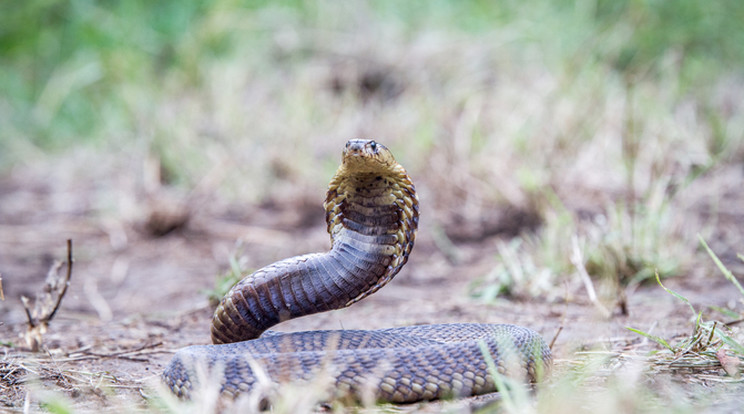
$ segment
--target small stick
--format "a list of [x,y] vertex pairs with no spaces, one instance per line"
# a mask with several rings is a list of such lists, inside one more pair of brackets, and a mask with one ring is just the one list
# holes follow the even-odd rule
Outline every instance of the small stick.
[[611,315],[610,311],[598,300],[592,281],[583,263],[583,257],[578,242],[578,237],[574,234],[572,237],[572,241],[573,253],[570,259],[572,263],[576,268],[583,282],[590,300],[605,318],[609,318]]
[[744,322],[744,319],[740,319],[736,320],[724,323],[725,326],[730,327],[740,323]]
[[45,322],[49,322],[53,318],[57,311],[66,292],[69,285],[72,272],[72,262],[73,264],[72,255],[72,240],[68,238],[67,243],[67,272],[65,278],[63,287],[57,298],[56,302],[51,313],[46,317],[44,319]]
[[2,286],[2,275],[0,272],[0,301],[5,301],[4,294]]
[[561,324],[555,334],[550,343],[549,348],[552,351],[556,340],[563,329],[563,325]]
[[87,354],[103,358],[117,357],[128,356],[128,354],[137,354],[149,349],[157,347],[163,344],[162,340],[154,343],[140,345],[131,349],[127,349],[109,353],[99,353],[87,351],[83,351]]
[[21,301],[23,305],[27,318],[30,329],[36,327],[35,319],[31,314],[30,308],[29,301],[28,297],[24,296],[21,296]]
[[49,323],[55,315],[69,286],[72,272],[72,239],[67,239],[67,272],[63,279],[59,277],[59,271],[63,263],[58,261],[52,266],[48,273],[44,286],[36,295],[34,307],[33,311],[31,310],[30,301],[27,297],[21,295],[21,300],[25,311],[28,322],[28,327],[25,335],[28,346],[35,352],[40,349],[42,342],[42,336],[45,333]]

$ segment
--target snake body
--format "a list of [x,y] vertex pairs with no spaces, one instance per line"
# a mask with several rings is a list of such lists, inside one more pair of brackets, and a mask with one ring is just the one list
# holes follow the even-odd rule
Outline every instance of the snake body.
[[347,306],[375,292],[391,280],[406,262],[413,246],[419,218],[418,202],[414,186],[403,167],[397,163],[389,150],[375,141],[351,140],[345,145],[341,165],[331,181],[324,205],[332,247],[330,251],[293,257],[267,266],[247,276],[233,287],[215,310],[211,330],[213,345],[187,347],[178,351],[163,374],[164,381],[177,395],[188,397],[196,385],[213,377],[219,380],[222,393],[234,396],[255,389],[261,377],[271,384],[308,381],[327,376],[333,389],[332,397],[352,397],[359,400],[370,396],[379,401],[410,402],[447,397],[480,394],[497,390],[493,367],[501,373],[535,382],[551,362],[550,351],[542,338],[532,330],[512,325],[468,324],[427,325],[368,331],[317,331],[282,334],[266,331],[269,327],[288,319]]

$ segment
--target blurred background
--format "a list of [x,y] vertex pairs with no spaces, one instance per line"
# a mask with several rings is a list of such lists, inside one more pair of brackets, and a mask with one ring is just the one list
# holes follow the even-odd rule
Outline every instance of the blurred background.
[[[0,2],[0,292],[0,344],[7,354],[0,362],[0,402],[16,408],[29,401],[21,374],[31,370],[50,386],[96,412],[112,403],[106,396],[129,392],[127,402],[142,400],[144,381],[157,376],[175,348],[207,341],[213,303],[244,273],[283,258],[329,248],[321,202],[349,138],[372,138],[388,146],[416,183],[421,205],[420,229],[410,262],[391,285],[351,308],[282,324],[279,329],[366,328],[437,322],[510,322],[533,327],[548,339],[565,326],[554,350],[560,369],[578,367],[576,349],[619,349],[623,358],[656,338],[629,333],[624,326],[637,326],[667,339],[691,330],[685,305],[652,283],[656,272],[708,316],[741,323],[742,299],[701,246],[702,237],[734,276],[744,274],[744,2],[682,0],[428,1],[30,0]],[[43,345],[69,362],[23,352],[26,316],[19,298],[41,292],[52,261],[66,258],[65,239],[73,239],[75,263],[71,285]],[[722,383],[720,372],[702,379],[696,371],[682,380],[695,389],[684,395],[619,376],[608,398],[601,390],[595,402],[605,412],[610,397],[620,412],[650,403],[685,405],[709,394],[708,383]],[[575,385],[562,402],[545,406],[578,413]],[[699,318],[691,341],[714,337],[718,324],[702,333]],[[150,352],[135,358],[110,358],[128,349]],[[741,333],[724,338],[742,356]],[[591,285],[597,286],[598,303],[590,303]],[[720,355],[708,351],[705,368]],[[15,366],[7,356],[11,351],[21,355]],[[116,393],[100,394],[100,387],[113,387]]]
[[[42,280],[51,257],[64,257],[64,238],[78,239],[78,261],[89,262],[91,276],[110,278],[88,289],[79,309],[96,308],[99,316],[116,315],[116,286],[137,268],[138,256],[121,254],[134,244],[183,237],[190,241],[222,239],[221,247],[202,246],[211,265],[197,268],[200,287],[210,287],[229,264],[254,268],[284,256],[327,247],[322,211],[325,188],[338,164],[343,143],[353,137],[373,138],[390,147],[418,185],[422,208],[420,261],[433,263],[431,272],[471,265],[467,294],[490,301],[501,295],[553,299],[581,287],[570,258],[577,245],[589,275],[616,287],[634,286],[658,272],[663,276],[701,276],[698,233],[738,272],[744,222],[742,191],[744,142],[744,3],[736,1],[567,0],[563,1],[317,1],[30,1],[0,4],[0,263],[6,297],[33,291],[32,280]],[[194,246],[170,245],[142,265],[157,275],[159,264],[180,253],[185,267]],[[170,268],[168,282],[189,270]],[[255,247],[234,247],[234,240],[246,240]]]

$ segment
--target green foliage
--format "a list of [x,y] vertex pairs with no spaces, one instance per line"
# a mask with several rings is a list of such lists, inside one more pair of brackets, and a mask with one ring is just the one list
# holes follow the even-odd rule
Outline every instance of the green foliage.
[[[4,2],[0,7],[0,85],[7,99],[2,117],[39,146],[57,147],[83,140],[102,139],[95,134],[103,122],[119,122],[126,127],[136,127],[137,119],[125,95],[127,89],[145,87],[156,94],[163,81],[174,76],[184,76],[192,82],[197,80],[201,65],[214,59],[238,59],[249,48],[261,55],[259,44],[271,43],[272,16],[282,13],[302,26],[313,26],[330,23],[343,30],[354,30],[354,20],[342,17],[354,11],[341,5],[336,9],[340,17],[327,16],[327,6],[313,2],[293,1],[276,2],[256,1],[241,3],[227,0],[147,1],[32,0],[20,3]],[[662,65],[665,54],[679,54],[685,78],[694,79],[702,71],[717,72],[720,67],[734,67],[744,62],[744,30],[740,23],[744,18],[744,5],[735,1],[698,2],[693,0],[665,1],[563,1],[547,6],[542,2],[496,2],[478,1],[458,2],[440,1],[385,1],[368,3],[368,12],[390,22],[396,22],[409,33],[435,27],[468,33],[476,41],[485,41],[494,29],[511,25],[527,28],[517,44],[544,43],[546,52],[557,46],[568,60],[592,38],[607,42],[590,48],[600,61],[606,61],[622,72],[635,72]],[[229,12],[243,17],[243,32],[231,24],[219,24]],[[542,33],[529,24],[530,18],[546,29]],[[263,33],[261,20],[267,21],[269,33]]]
[[15,4],[5,2],[0,13],[0,88],[9,92],[6,97],[10,112],[0,114],[5,122],[10,122],[22,136],[43,147],[53,148],[101,138],[94,135],[105,122],[118,122],[129,128],[134,123],[126,99],[122,94],[125,88],[157,85],[160,76],[179,64],[178,48],[207,4],[203,2],[91,1],[59,1],[34,0]]
[[736,1],[727,1],[699,2],[691,0],[676,1],[638,0],[603,0],[597,2],[595,15],[601,26],[615,27],[625,32],[627,37],[613,60],[614,65],[620,72],[634,72],[652,69],[659,69],[658,65],[664,61],[659,59],[670,52],[678,55],[685,75],[696,75],[701,63],[727,66],[731,67],[744,62],[744,52],[740,46],[744,40],[744,31],[739,23],[744,17],[744,4]]
[[72,414],[76,412],[71,403],[67,398],[61,395],[55,393],[53,394],[47,395],[45,400],[41,404],[41,406],[45,412],[48,412],[52,414]]

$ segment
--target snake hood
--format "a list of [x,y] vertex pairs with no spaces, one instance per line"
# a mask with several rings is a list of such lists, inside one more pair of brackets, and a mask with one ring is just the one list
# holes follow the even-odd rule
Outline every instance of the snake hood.
[[384,272],[380,272],[375,283],[345,304],[347,306],[375,292],[391,280],[406,262],[413,247],[419,218],[418,198],[412,181],[404,168],[395,159],[389,149],[373,140],[354,139],[347,142],[342,154],[342,162],[330,183],[324,205],[326,212],[327,229],[331,237],[332,249],[347,243],[352,239],[365,242],[367,249],[390,260]]

